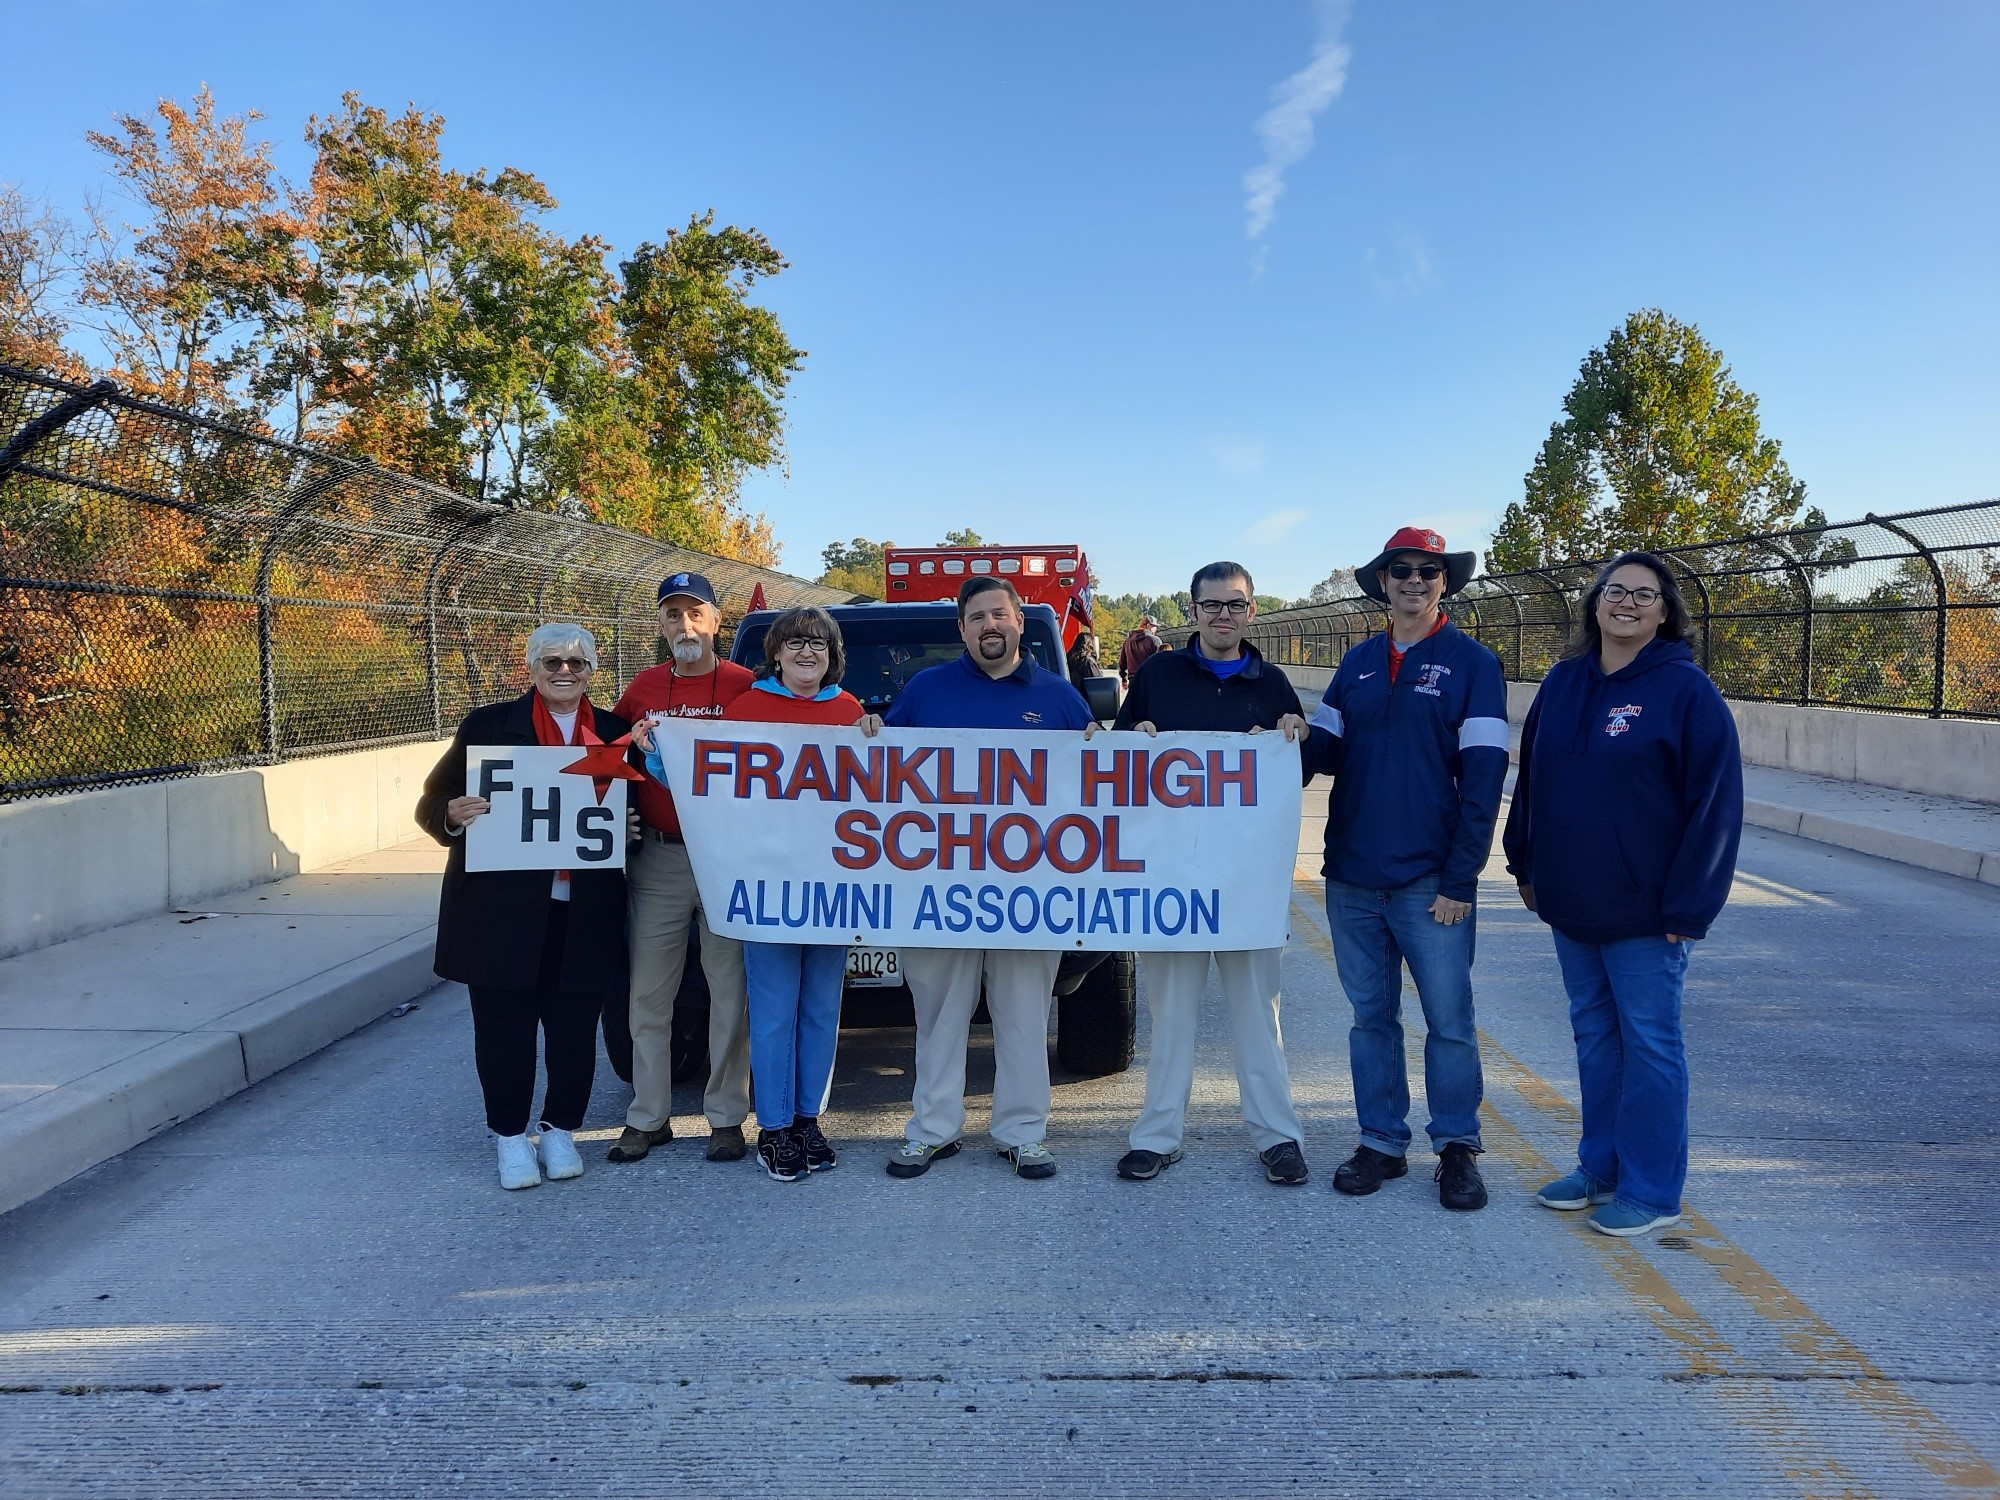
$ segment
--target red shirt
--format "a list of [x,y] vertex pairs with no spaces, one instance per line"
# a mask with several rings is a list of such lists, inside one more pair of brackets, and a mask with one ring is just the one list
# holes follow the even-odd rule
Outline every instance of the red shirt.
[[740,694],[731,704],[727,716],[730,720],[844,726],[856,724],[863,714],[863,705],[855,696],[844,690],[829,698],[801,698],[784,689],[775,692],[760,686]]
[[[1388,669],[1392,685],[1398,681],[1400,670],[1407,652],[1416,641],[1404,646],[1396,642],[1392,629],[1388,634]],[[1432,628],[1422,639],[1428,639],[1442,630],[1447,622],[1447,618],[1441,611]]]
[[[734,702],[754,681],[750,668],[720,660],[713,672],[694,676],[679,676],[671,663],[653,666],[637,673],[612,711],[632,723],[648,712],[662,712],[670,716],[722,720]],[[670,791],[650,777],[637,784],[639,807],[643,824],[663,832],[679,835],[681,828]]]

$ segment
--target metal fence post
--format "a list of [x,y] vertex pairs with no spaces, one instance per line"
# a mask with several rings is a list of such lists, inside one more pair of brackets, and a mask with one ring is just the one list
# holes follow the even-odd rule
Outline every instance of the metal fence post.
[[441,652],[438,621],[438,602],[444,568],[461,541],[473,532],[493,524],[502,513],[497,511],[472,516],[449,534],[433,555],[425,580],[423,615],[425,638],[426,683],[433,739],[445,738],[441,690]]
[[31,450],[74,420],[102,403],[118,391],[117,383],[108,379],[101,379],[82,391],[77,391],[61,400],[40,416],[24,424],[0,450],[0,480],[22,463]]

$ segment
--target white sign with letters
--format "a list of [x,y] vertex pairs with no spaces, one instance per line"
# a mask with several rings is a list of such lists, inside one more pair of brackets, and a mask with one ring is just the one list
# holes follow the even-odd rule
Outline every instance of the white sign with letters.
[[1300,751],[1279,734],[1106,732],[1086,741],[1077,733],[888,728],[872,740],[849,728],[668,719],[656,731],[710,928],[741,939],[881,947],[1214,951],[1279,947],[1286,942],[1301,808]]
[[626,860],[626,781],[612,778],[602,796],[589,776],[561,772],[584,756],[585,746],[474,746],[467,749],[466,794],[487,798],[491,810],[471,822],[466,829],[466,869],[470,872],[514,870],[580,870],[624,868]]

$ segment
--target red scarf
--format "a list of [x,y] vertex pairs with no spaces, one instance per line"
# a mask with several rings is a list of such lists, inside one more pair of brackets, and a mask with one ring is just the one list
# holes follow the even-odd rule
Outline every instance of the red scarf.
[[594,728],[594,711],[586,694],[579,701],[574,727],[576,737],[572,739],[566,737],[540,692],[536,690],[533,695],[533,724],[538,744],[545,746],[560,746],[572,744],[597,745],[604,743]]

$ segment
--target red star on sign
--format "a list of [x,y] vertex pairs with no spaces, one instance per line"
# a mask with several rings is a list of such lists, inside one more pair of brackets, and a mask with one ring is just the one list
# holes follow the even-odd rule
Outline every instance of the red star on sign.
[[581,759],[560,769],[562,773],[589,775],[593,780],[598,801],[602,804],[612,779],[644,782],[646,776],[628,764],[624,757],[630,742],[630,733],[608,743],[585,746]]

